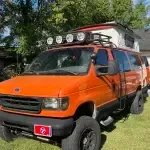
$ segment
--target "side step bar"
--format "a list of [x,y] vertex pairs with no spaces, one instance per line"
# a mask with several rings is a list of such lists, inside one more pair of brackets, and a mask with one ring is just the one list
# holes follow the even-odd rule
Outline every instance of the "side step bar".
[[102,126],[107,126],[111,124],[111,122],[112,124],[114,120],[110,115],[106,120],[102,121],[100,121],[100,124],[104,125]]

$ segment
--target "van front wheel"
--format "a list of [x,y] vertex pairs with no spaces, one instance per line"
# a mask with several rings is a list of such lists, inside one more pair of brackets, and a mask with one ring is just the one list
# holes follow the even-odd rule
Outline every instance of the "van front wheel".
[[130,110],[131,114],[137,114],[137,115],[142,113],[144,109],[144,100],[142,94],[142,92],[141,91],[137,91],[135,98],[133,101],[133,104],[132,102]]
[[95,150],[100,150],[101,140],[101,132],[100,127],[97,121],[90,117],[86,116],[82,116],[76,121],[76,125],[74,130],[71,135],[66,138],[62,140],[62,150]]

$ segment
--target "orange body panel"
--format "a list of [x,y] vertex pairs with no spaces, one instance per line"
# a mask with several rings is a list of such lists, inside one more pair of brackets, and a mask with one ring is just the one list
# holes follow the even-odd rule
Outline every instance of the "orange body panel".
[[[64,76],[42,75],[38,75],[32,76],[34,75],[19,76],[9,80],[0,83],[0,93],[3,94],[14,95],[38,97],[57,97],[62,97],[66,96],[69,97],[69,107],[66,111],[62,111],[42,110],[40,114],[33,114],[20,112],[16,112],[8,110],[4,110],[0,108],[1,110],[15,113],[30,115],[34,116],[57,117],[61,118],[66,117],[73,116],[80,105],[86,102],[91,101],[95,103],[96,107],[99,107],[105,104],[115,100],[119,98],[120,94],[120,80],[119,75],[111,76],[107,76],[107,75],[99,77],[97,77],[95,72],[95,68],[93,64],[91,64],[89,72],[87,75],[79,76]],[[141,77],[141,70],[138,71],[132,71],[125,73],[126,79],[127,89],[127,93],[125,94],[129,94],[135,92],[138,86],[141,85],[140,79]],[[107,49],[109,57],[109,61],[113,59],[113,57],[110,49]],[[98,46],[93,46],[95,50],[95,52],[102,47]],[[20,88],[20,92],[15,92],[14,89],[16,88]]]
[[150,84],[150,67],[145,68],[147,69],[147,80],[149,86]]

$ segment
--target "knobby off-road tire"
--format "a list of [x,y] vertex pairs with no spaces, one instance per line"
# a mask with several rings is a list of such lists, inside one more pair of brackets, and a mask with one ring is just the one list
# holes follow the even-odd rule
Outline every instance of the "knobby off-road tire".
[[101,142],[101,132],[100,127],[97,121],[90,117],[86,116],[82,116],[76,121],[76,125],[74,130],[71,135],[66,138],[62,140],[62,150],[100,150]]
[[15,137],[16,139],[18,136],[13,134],[9,128],[5,127],[0,125],[0,139],[1,137],[4,141],[9,142],[13,141]]
[[144,100],[142,94],[142,92],[141,91],[137,91],[135,98],[133,101],[132,105],[131,103],[131,107],[130,110],[131,114],[136,114],[137,115],[142,113],[144,109]]

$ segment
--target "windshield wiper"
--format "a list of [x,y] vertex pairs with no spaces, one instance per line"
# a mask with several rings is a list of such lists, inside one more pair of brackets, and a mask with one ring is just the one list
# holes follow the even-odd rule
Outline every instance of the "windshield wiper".
[[75,75],[78,75],[78,73],[73,72],[66,70],[60,69],[55,70],[57,73],[57,71],[60,72],[64,72]]
[[36,72],[33,70],[28,71],[30,72],[25,72],[22,74],[34,74],[38,75],[40,74]]
[[57,69],[55,70],[44,71],[38,72],[33,71],[35,70],[30,70],[29,72],[25,72],[23,73],[24,75],[29,74],[34,74],[38,75],[43,74],[53,74],[60,73],[58,74],[64,73],[68,73],[74,75],[78,75],[78,73],[76,73],[66,70],[61,69]]
[[58,74],[67,73],[74,75],[78,75],[78,73],[75,73],[67,70],[59,69],[54,70],[56,69],[52,70],[51,70],[39,72],[39,74],[55,74],[60,73]]

